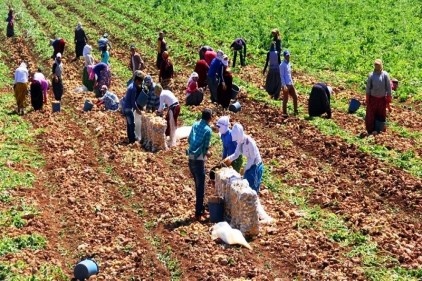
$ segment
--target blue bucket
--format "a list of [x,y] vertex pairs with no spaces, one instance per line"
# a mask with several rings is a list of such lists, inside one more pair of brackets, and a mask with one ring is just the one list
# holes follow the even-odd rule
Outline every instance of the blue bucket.
[[231,99],[236,99],[237,96],[240,90],[240,89],[237,85],[233,84],[232,85],[232,92]]
[[221,222],[224,221],[224,201],[222,198],[218,197],[212,197],[208,199],[208,205],[210,218],[210,222],[215,223]]
[[85,100],[84,107],[83,106],[83,111],[88,112],[86,111],[91,111],[93,107],[93,103],[91,101],[87,100]]
[[351,113],[355,113],[359,108],[361,104],[359,100],[355,99],[351,99],[349,105],[349,107],[348,112]]
[[74,277],[77,279],[82,281],[89,278],[90,276],[98,274],[99,270],[99,267],[96,262],[90,259],[86,259],[81,261],[75,266],[74,271]]
[[61,106],[60,101],[53,101],[52,104],[52,112],[60,112],[61,110]]
[[241,109],[241,104],[237,101],[229,106],[229,110],[235,113],[240,111]]
[[381,120],[375,120],[375,131],[377,131],[379,133],[384,131],[386,124],[386,122]]

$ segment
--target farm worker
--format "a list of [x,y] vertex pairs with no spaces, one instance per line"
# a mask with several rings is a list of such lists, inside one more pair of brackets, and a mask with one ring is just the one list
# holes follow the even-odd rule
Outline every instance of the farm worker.
[[139,71],[135,71],[133,81],[128,87],[126,93],[124,97],[124,101],[122,105],[123,113],[126,117],[127,131],[128,141],[126,142],[127,144],[134,143],[136,140],[135,134],[134,111],[136,107],[135,101],[138,94],[142,89],[142,84],[144,77],[143,71],[137,70]]
[[228,109],[230,102],[232,94],[233,77],[229,67],[228,66],[229,63],[227,54],[226,56],[225,54],[222,61],[223,65],[223,74],[222,79],[219,84],[217,90],[217,103],[221,105],[224,109]]
[[100,90],[101,92],[102,97],[98,99],[97,103],[95,104],[98,106],[102,104],[104,104],[105,109],[108,110],[114,111],[118,109],[119,104],[119,100],[115,93],[108,91],[108,87],[105,85],[103,85]]
[[380,122],[386,122],[386,107],[390,108],[390,104],[392,100],[392,91],[389,74],[383,70],[383,62],[379,59],[374,60],[374,71],[369,74],[366,87],[366,112],[365,123],[366,129],[368,134],[374,133],[375,129],[375,123],[377,119]]
[[207,74],[207,81],[208,85],[211,95],[211,100],[212,102],[216,102],[218,101],[217,96],[217,90],[220,80],[222,83],[222,87],[226,89],[225,81],[224,83],[223,76],[224,68],[223,61],[224,55],[223,51],[219,50],[217,53],[217,57],[212,60],[209,70]]
[[40,110],[42,109],[43,105],[43,91],[42,86],[40,81],[32,78],[31,80],[30,89],[31,104],[35,111]]
[[160,69],[163,61],[164,60],[163,55],[164,52],[167,51],[167,44],[164,38],[164,31],[160,31],[159,34],[157,41],[157,52],[156,65],[157,69]]
[[87,43],[88,39],[83,28],[82,29],[82,24],[79,22],[76,27],[75,30],[74,34],[75,52],[75,58],[71,61],[75,61],[80,58],[79,57],[83,55],[83,49],[84,47]]
[[202,60],[200,59],[205,59],[205,53],[208,51],[213,51],[213,48],[209,46],[204,45],[206,46],[201,46],[199,50],[199,59]]
[[106,45],[102,47],[101,52],[101,62],[108,64],[109,64],[109,59],[110,57],[108,49],[108,45]]
[[204,60],[208,63],[206,64],[211,65],[212,60],[217,57],[217,52],[216,52],[213,50],[207,50],[204,54]]
[[203,109],[201,120],[194,123],[188,138],[188,142],[189,146],[186,152],[189,160],[189,169],[194,179],[196,196],[195,211],[195,219],[199,221],[204,214],[204,205],[205,183],[205,160],[212,155],[209,149],[212,131],[209,125],[212,119],[212,111],[209,109]]
[[103,85],[110,87],[111,81],[111,72],[110,67],[106,64],[101,62],[93,66],[89,66],[88,68],[89,76],[90,80],[94,80],[96,75],[96,78],[94,86],[94,91],[96,95],[96,97],[101,97],[101,92],[100,90]]
[[203,94],[203,89],[198,87],[198,83],[199,77],[198,73],[194,72],[190,75],[190,77],[187,84],[185,105],[192,105],[196,106],[200,104],[202,102],[204,93]]
[[281,54],[282,46],[281,38],[279,30],[275,28],[271,31],[272,41],[275,45],[275,50],[277,51],[278,55],[279,62],[281,60],[280,58]]
[[41,68],[38,68],[36,73],[33,74],[33,80],[37,80],[40,82],[42,91],[43,102],[45,105],[48,101],[48,94],[49,84],[44,75],[42,72]]
[[[223,149],[222,154],[222,159],[224,159],[229,156],[235,153],[236,147],[237,147],[237,143],[232,138],[232,132],[230,128],[229,117],[230,116],[223,116],[218,119],[216,126],[218,129],[222,142]],[[243,157],[240,155],[238,158],[231,163],[232,167],[239,173],[243,162]]]
[[14,35],[14,26],[15,16],[13,8],[9,8],[8,17],[6,18],[7,24],[7,28],[6,33],[7,37],[13,37]]
[[331,118],[332,114],[330,103],[330,97],[333,92],[332,88],[325,83],[320,82],[313,85],[309,98],[308,103],[308,112],[310,117],[320,116],[325,113],[327,114],[327,118]]
[[167,51],[162,52],[162,60],[160,69],[159,74],[159,81],[164,89],[171,90],[172,85],[172,81],[174,73],[173,62],[169,59],[169,55]]
[[154,89],[156,95],[159,96],[159,107],[157,111],[157,115],[162,115],[165,106],[168,110],[166,116],[167,126],[165,134],[170,137],[170,146],[176,146],[176,141],[175,134],[177,127],[177,120],[180,113],[180,105],[177,98],[172,92],[168,90],[164,90],[160,84],[157,84]]
[[144,79],[143,84],[143,89],[147,94],[148,98],[147,101],[146,110],[154,112],[157,111],[160,104],[160,99],[159,97],[155,95],[155,88],[156,84],[154,83],[153,79],[150,75],[146,75]]
[[135,46],[133,45],[130,46],[130,50],[131,56],[130,54],[129,68],[132,72],[133,73],[133,77],[128,81],[129,84],[133,82],[132,81],[136,71],[141,70],[143,70],[145,67],[144,62],[140,55],[137,51]]
[[19,67],[15,70],[14,79],[14,93],[17,104],[17,112],[20,116],[24,114],[24,109],[26,105],[26,99],[28,92],[28,85],[27,85],[29,77],[29,71],[28,71],[26,63],[22,62]]
[[63,65],[61,59],[62,58],[61,53],[58,53],[52,67],[52,83],[53,93],[56,101],[60,101],[62,97],[64,89],[63,88],[62,76],[63,74]]
[[246,42],[244,38],[236,38],[232,43],[230,47],[234,52],[233,64],[232,67],[235,67],[237,55],[238,51],[240,55],[241,66],[245,66],[246,52]]
[[198,60],[195,66],[194,71],[195,72],[198,74],[198,79],[197,84],[198,82],[198,87],[203,88],[205,88],[207,85],[207,74],[209,70],[209,66],[205,59],[201,59],[199,60]]
[[240,172],[243,176],[248,182],[250,187],[258,193],[262,179],[263,172],[264,168],[261,156],[256,144],[253,138],[248,135],[244,134],[244,131],[242,125],[238,123],[235,123],[232,130],[232,139],[237,142],[237,146],[235,152],[224,159],[223,162],[227,165],[229,165],[242,154],[247,157],[247,162],[244,168]]
[[290,54],[287,50],[283,52],[284,59],[282,63],[280,65],[280,76],[282,89],[283,93],[282,112],[283,116],[287,117],[287,104],[289,95],[292,96],[293,100],[294,110],[294,114],[297,115],[298,114],[297,103],[297,96],[292,77],[292,73],[290,59]]
[[104,47],[108,47],[108,49],[111,49],[112,47],[110,42],[108,38],[108,33],[104,33],[102,37],[97,41],[98,45],[98,50],[101,51]]
[[65,43],[64,39],[57,37],[55,39],[51,39],[50,41],[50,45],[53,47],[53,55],[50,57],[53,59],[56,57],[57,53],[61,53],[63,56],[66,43]]
[[88,68],[93,66],[95,63],[93,56],[91,55],[92,49],[91,45],[86,44],[83,49],[84,64],[82,81],[84,86],[89,90],[87,91],[93,91],[94,83],[96,81],[90,80],[89,75]]
[[267,54],[266,61],[263,72],[264,76],[268,65],[269,65],[269,69],[266,77],[265,88],[267,92],[271,97],[273,99],[278,100],[280,93],[281,89],[280,70],[279,66],[281,62],[279,53],[276,51],[276,47],[275,43],[272,43],[270,51]]

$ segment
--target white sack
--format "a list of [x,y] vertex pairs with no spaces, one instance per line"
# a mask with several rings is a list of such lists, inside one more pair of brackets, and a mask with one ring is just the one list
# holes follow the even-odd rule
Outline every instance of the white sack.
[[135,109],[134,113],[134,117],[135,131],[135,136],[138,140],[139,142],[142,139],[141,126],[142,123],[141,114],[138,114]]
[[175,136],[177,140],[183,139],[184,138],[188,138],[192,128],[192,126],[184,126],[176,129],[176,131]]
[[211,229],[212,233],[211,234],[211,238],[214,240],[218,238],[219,238],[227,244],[238,244],[243,246],[251,250],[252,250],[252,248],[247,242],[241,232],[237,229],[233,229],[226,221],[215,224]]

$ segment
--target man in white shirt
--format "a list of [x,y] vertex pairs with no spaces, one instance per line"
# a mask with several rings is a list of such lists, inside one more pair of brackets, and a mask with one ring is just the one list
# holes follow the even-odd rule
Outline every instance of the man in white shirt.
[[166,117],[167,125],[166,132],[166,136],[170,136],[170,146],[175,146],[176,142],[175,133],[177,126],[177,119],[179,115],[180,111],[180,105],[178,100],[172,92],[168,90],[163,90],[161,85],[157,84],[154,89],[155,94],[159,97],[160,101],[158,110],[157,111],[157,115],[162,115],[164,108],[165,107],[169,108],[168,109]]
[[242,154],[247,158],[247,162],[245,166],[240,173],[243,174],[243,178],[247,180],[250,187],[258,193],[262,180],[263,170],[264,168],[259,150],[254,140],[251,136],[244,134],[243,127],[240,123],[235,123],[231,132],[232,136],[232,140],[237,142],[237,146],[235,152],[231,155],[225,158],[223,161],[228,166]]
[[19,67],[15,70],[14,93],[17,104],[17,112],[20,116],[24,114],[24,109],[26,104],[26,100],[28,92],[28,84],[29,72],[27,68],[27,65],[23,62],[22,62]]

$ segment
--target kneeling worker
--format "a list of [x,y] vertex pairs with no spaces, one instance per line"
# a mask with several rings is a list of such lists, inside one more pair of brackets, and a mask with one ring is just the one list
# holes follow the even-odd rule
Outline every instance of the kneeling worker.
[[332,88],[321,82],[315,84],[312,88],[309,98],[308,103],[308,112],[310,117],[320,116],[325,113],[327,114],[327,118],[331,118],[332,114],[330,103],[330,97],[333,92]]

